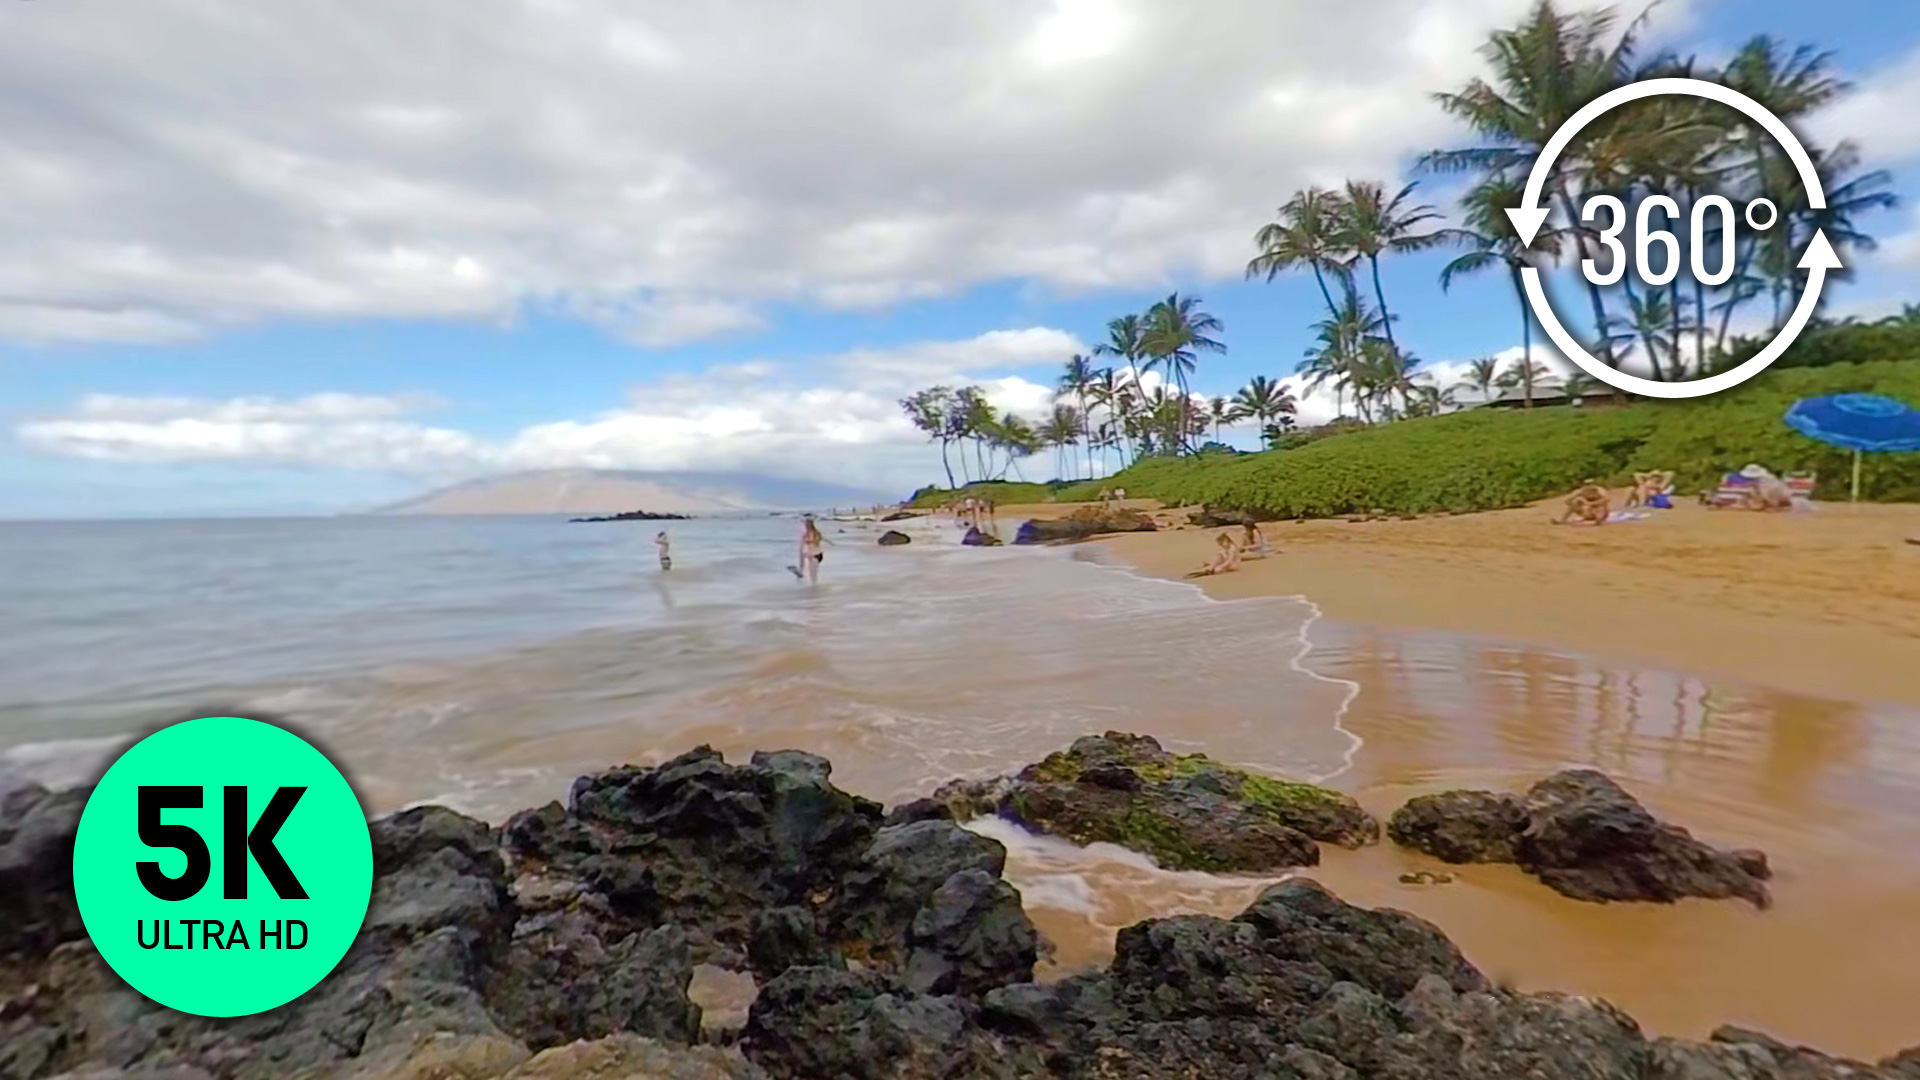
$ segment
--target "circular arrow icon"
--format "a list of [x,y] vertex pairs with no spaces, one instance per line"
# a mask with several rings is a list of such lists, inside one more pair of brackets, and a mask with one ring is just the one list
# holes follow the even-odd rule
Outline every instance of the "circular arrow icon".
[[[1632,101],[1663,95],[1684,95],[1710,99],[1737,109],[1755,121],[1782,146],[1800,176],[1811,209],[1827,207],[1821,181],[1810,155],[1785,123],[1749,96],[1719,84],[1688,78],[1657,78],[1626,85],[1606,93],[1576,112],[1543,146],[1527,180],[1521,205],[1506,211],[1523,243],[1532,245],[1550,211],[1543,203],[1545,186],[1555,163],[1576,134],[1609,110]],[[1773,340],[1755,356],[1731,370],[1699,379],[1680,382],[1657,381],[1624,373],[1594,357],[1562,324],[1549,304],[1537,267],[1525,266],[1521,271],[1530,306],[1548,336],[1572,362],[1598,380],[1638,395],[1675,399],[1702,396],[1735,386],[1770,366],[1800,333],[1816,309],[1827,271],[1843,267],[1825,233],[1817,229],[1796,266],[1807,271],[1807,284],[1794,310]],[[1624,258],[1624,248],[1610,240],[1617,263]],[[1678,266],[1678,247],[1674,242],[1669,265]],[[1644,209],[1639,218],[1644,231],[1647,215]],[[1661,238],[1673,243],[1671,234],[1661,234]],[[1618,219],[1612,233],[1623,224]]]

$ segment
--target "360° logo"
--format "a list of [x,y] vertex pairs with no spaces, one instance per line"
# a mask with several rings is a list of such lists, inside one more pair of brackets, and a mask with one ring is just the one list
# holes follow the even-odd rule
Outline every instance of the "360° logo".
[[[1699,96],[1736,108],[1756,122],[1783,147],[1799,175],[1811,208],[1825,209],[1824,190],[1811,157],[1788,126],[1754,99],[1724,85],[1687,78],[1658,78],[1630,84],[1604,94],[1575,113],[1544,145],[1527,180],[1521,206],[1506,210],[1522,242],[1531,245],[1550,211],[1543,203],[1544,189],[1558,158],[1579,132],[1609,110],[1636,100],[1663,95]],[[1592,355],[1562,324],[1548,302],[1537,267],[1527,266],[1521,271],[1530,306],[1547,334],[1568,358],[1596,379],[1635,394],[1673,399],[1703,396],[1740,384],[1771,365],[1799,335],[1816,308],[1827,272],[1842,266],[1824,232],[1816,231],[1797,265],[1807,271],[1807,283],[1792,314],[1760,353],[1731,370],[1691,381],[1667,382],[1643,378],[1615,369]],[[1713,195],[1696,203],[1694,258],[1695,275],[1713,285],[1729,277],[1734,219],[1730,202]],[[1583,269],[1595,284],[1611,284],[1624,270],[1627,252],[1615,237],[1625,225],[1625,208],[1616,197],[1599,196],[1587,201],[1582,220],[1594,221],[1597,208],[1612,211],[1612,224],[1599,235],[1614,254],[1612,270],[1598,274],[1592,259],[1583,260]],[[1664,240],[1668,255],[1667,268],[1656,279],[1662,285],[1679,270],[1679,245],[1671,234],[1648,232],[1650,209],[1678,210],[1670,197],[1654,196],[1641,202],[1635,247],[1643,278],[1648,275],[1647,251],[1654,239]],[[1718,271],[1706,269],[1701,242],[1705,210],[1722,207],[1723,259]],[[1777,224],[1780,215],[1769,201],[1759,198],[1748,205],[1744,215],[1750,227],[1763,230]],[[1756,221],[1752,212],[1763,204],[1774,213],[1764,226]]]
[[134,989],[173,1010],[213,1017],[243,1016],[277,1007],[304,994],[334,969],[356,937],[368,910],[372,881],[372,843],[363,808],[343,775],[319,750],[288,730],[253,719],[210,716],[165,727],[128,748],[103,775],[84,808],[75,839],[73,866],[76,899],[86,930],[104,961]]

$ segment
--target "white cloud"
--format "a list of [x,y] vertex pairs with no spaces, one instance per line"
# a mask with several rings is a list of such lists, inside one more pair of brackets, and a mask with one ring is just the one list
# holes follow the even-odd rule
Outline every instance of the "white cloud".
[[167,464],[221,462],[315,466],[407,472],[433,472],[468,468],[486,454],[480,442],[463,432],[421,425],[404,417],[428,404],[429,400],[344,394],[321,394],[289,401],[261,398],[208,401],[169,397],[141,398],[91,394],[68,416],[24,420],[15,435],[29,448],[56,455],[111,462]]
[[[721,5],[645,0],[428,0],[387,4],[204,0],[193,4],[14,3],[0,8],[0,61],[10,103],[0,162],[10,195],[0,207],[0,335],[41,339],[163,339],[273,317],[507,318],[528,302],[604,319],[615,332],[649,345],[753,328],[770,302],[866,308],[1017,277],[1069,289],[1160,284],[1174,274],[1237,276],[1253,229],[1300,183],[1396,172],[1404,157],[1453,137],[1428,93],[1458,84],[1480,64],[1470,46],[1521,16],[1531,0],[1386,0],[1334,6],[1308,0],[984,0],[969,4],[756,0]],[[1680,22],[1687,3],[1655,8],[1665,26]]]
[[1920,155],[1920,124],[1915,117],[1915,103],[1920,101],[1920,45],[1899,60],[1857,81],[1854,90],[1811,119],[1810,127],[1824,142],[1851,139],[1859,144],[1870,162],[1880,164]]
[[1052,386],[1016,372],[1055,364],[1085,347],[1061,330],[1035,327],[991,332],[971,339],[914,343],[896,348],[857,350],[803,366],[760,361],[718,366],[696,375],[675,375],[633,389],[625,406],[594,417],[531,425],[502,440],[485,440],[462,431],[422,423],[418,415],[440,405],[433,397],[321,394],[297,399],[245,398],[216,401],[177,397],[86,396],[64,415],[28,419],[15,429],[22,444],[41,453],[111,462],[165,464],[224,462],[358,469],[434,477],[493,471],[567,467],[740,470],[886,489],[911,489],[936,474],[938,457],[904,418],[897,399],[915,387],[938,381],[980,385],[995,408],[1032,416],[1052,407]]

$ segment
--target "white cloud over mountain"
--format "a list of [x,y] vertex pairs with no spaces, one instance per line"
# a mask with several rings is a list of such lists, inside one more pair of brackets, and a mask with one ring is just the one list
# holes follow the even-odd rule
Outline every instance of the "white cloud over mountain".
[[727,365],[634,387],[625,406],[591,418],[529,425],[505,440],[487,440],[422,419],[442,404],[432,398],[333,393],[288,400],[253,398],[224,400],[90,395],[65,414],[25,419],[14,432],[22,444],[41,453],[100,461],[155,464],[224,462],[356,469],[439,477],[491,471],[567,467],[738,470],[885,488],[922,484],[936,459],[896,403],[913,388],[933,383],[980,384],[997,408],[1033,416],[1051,404],[1052,389],[1019,373],[1053,367],[1085,346],[1063,330],[1029,328],[989,332],[974,338],[850,352],[793,372],[773,361]]

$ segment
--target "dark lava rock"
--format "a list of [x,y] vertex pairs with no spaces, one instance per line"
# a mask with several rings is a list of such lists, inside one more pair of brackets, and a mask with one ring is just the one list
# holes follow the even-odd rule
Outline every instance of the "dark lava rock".
[[1769,891],[1755,869],[1765,869],[1764,857],[1756,864],[1751,852],[1742,858],[1710,847],[1692,838],[1685,829],[1661,822],[1607,776],[1589,769],[1560,772],[1532,786],[1526,797],[1528,824],[1515,843],[1519,863],[1557,891],[1576,899],[1597,901],[1638,900],[1669,902],[1688,896],[1712,899],[1741,898],[1763,908],[1770,903]]
[[1516,861],[1514,846],[1528,819],[1521,798],[1507,794],[1476,791],[1451,791],[1412,799],[1393,814],[1387,824],[1388,835],[1395,843],[1430,854],[1449,863],[1510,863]]
[[960,542],[966,546],[1000,546],[1003,542],[997,537],[976,527],[970,527]]
[[683,1044],[695,1041],[700,1031],[700,1011],[686,996],[694,967],[685,934],[678,926],[665,926],[641,933],[631,933],[612,945],[601,942],[600,924],[580,911],[559,911],[521,920],[501,964],[492,972],[488,1002],[499,1025],[535,1050],[625,1032]]
[[894,530],[888,530],[879,537],[877,542],[879,546],[898,546],[911,544],[911,537],[904,533]]
[[1237,1077],[1504,1080],[1586,1077],[1626,1080],[1896,1080],[1919,1050],[1872,1067],[1786,1046],[1759,1034],[1723,1029],[1708,1043],[1646,1039],[1633,1020],[1604,1002],[1554,993],[1519,993],[1495,988],[1435,927],[1406,914],[1352,907],[1309,880],[1274,885],[1236,920],[1191,916],[1146,921],[1120,932],[1110,967],[1050,984],[1019,983],[992,990],[974,1007],[966,998],[922,994],[879,974],[795,967],[766,988],[753,1008],[742,1046],[771,1076],[805,1078],[942,1077],[956,1079],[1047,1076],[1084,1080]]
[[556,804],[512,817],[505,828],[506,842],[520,867],[574,878],[605,897],[616,918],[633,931],[674,922],[688,929],[697,963],[706,961],[719,949],[745,947],[753,911],[792,905],[815,906],[818,897],[835,895],[840,878],[855,868],[880,827],[881,807],[831,787],[826,760],[795,752],[756,755],[749,766],[729,765],[718,752],[703,746],[656,768],[623,767],[576,780],[566,809]]
[[1005,958],[1019,932],[1002,926],[1011,913],[1030,937],[1033,932],[1010,885],[1011,908],[983,903],[960,912],[963,923],[917,939],[912,933],[925,909],[955,913],[942,887],[961,872],[979,871],[997,884],[1006,860],[1003,846],[946,820],[930,819],[882,827],[881,807],[831,786],[829,762],[801,752],[757,753],[746,767],[727,764],[718,753],[703,747],[655,769],[625,768],[583,778],[575,784],[570,809],[554,805],[513,817],[504,831],[522,872],[575,879],[603,902],[615,929],[601,931],[605,941],[666,924],[685,928],[693,962],[745,962],[764,983],[794,965],[836,966],[851,958],[892,971],[905,967],[916,950],[934,950],[955,968],[968,992],[984,990],[984,981],[1031,978],[1032,957],[1023,969]]
[[1156,526],[1152,518],[1140,511],[1117,507],[1089,506],[1077,509],[1065,517],[1048,520],[1034,519],[1026,521],[1019,527],[1014,541],[1015,545],[1028,545],[1053,542],[1083,540],[1093,536],[1118,533],[1156,531]]
[[915,917],[908,938],[909,954],[902,979],[910,989],[929,994],[979,994],[1013,983],[1030,981],[1038,953],[1038,937],[1023,909],[1019,892],[996,875],[974,868],[950,875]]
[[684,514],[642,511],[637,510],[602,516],[578,517],[569,519],[569,523],[591,523],[629,521],[647,521],[688,520],[689,516]]
[[1461,790],[1413,799],[1392,816],[1388,832],[1394,841],[1450,862],[1515,862],[1560,893],[1579,900],[1672,902],[1686,896],[1712,899],[1741,898],[1763,908],[1771,901],[1764,882],[1771,875],[1764,853],[1748,849],[1723,852],[1697,841],[1684,828],[1661,822],[1607,776],[1592,770],[1565,770],[1538,782],[1523,799],[1504,794]]
[[1029,1073],[1014,1070],[1004,1047],[976,1024],[961,999],[918,995],[875,973],[801,967],[791,969],[763,988],[751,1009],[741,1043],[748,1057],[774,1076],[810,1080],[950,1080],[955,1077],[1010,1079]]
[[35,784],[9,790],[0,801],[0,957],[19,954],[45,954],[59,943],[78,938],[84,933],[74,897],[71,868],[74,836],[91,787],[51,793]]
[[883,516],[879,518],[882,523],[913,519],[922,516],[922,515],[906,511],[897,511]]
[[1009,779],[946,786],[934,796],[960,817],[996,812],[1034,830],[1062,836],[1078,843],[1113,842],[1149,854],[1164,866],[1177,869],[1256,872],[1318,863],[1317,840],[1355,848],[1378,840],[1379,824],[1349,797],[1324,788],[1272,779],[1220,764],[1200,754],[1172,755],[1151,738],[1110,732],[1103,736],[1087,736]]
[[1189,512],[1189,523],[1202,528],[1213,528],[1243,525],[1257,520],[1254,515],[1243,511],[1218,509],[1208,506]]

